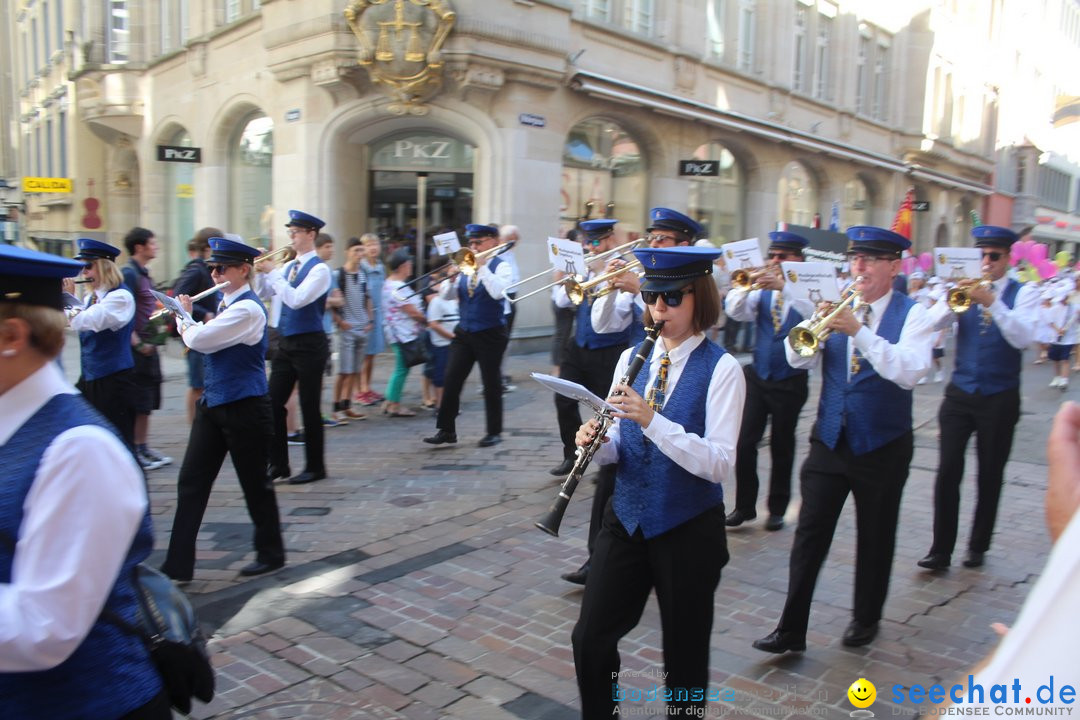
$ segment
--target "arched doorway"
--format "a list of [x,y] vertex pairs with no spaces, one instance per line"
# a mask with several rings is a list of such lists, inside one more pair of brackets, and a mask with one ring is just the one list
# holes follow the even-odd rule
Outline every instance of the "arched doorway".
[[564,145],[560,216],[560,231],[565,232],[582,220],[607,217],[619,218],[621,228],[632,238],[642,233],[647,215],[645,185],[645,170],[638,142],[622,126],[602,118],[589,118],[572,128]]
[[781,175],[778,188],[778,221],[811,227],[818,205],[818,197],[817,186],[811,174],[804,165],[797,161],[791,161],[785,167]]
[[[168,238],[167,263],[170,274],[175,275],[176,269],[183,267],[187,261],[186,244],[194,235],[195,164],[188,162],[170,162],[164,163],[164,212],[164,237]],[[164,138],[162,144],[170,146],[185,147],[193,147],[189,133],[181,127]]]
[[254,111],[241,120],[228,148],[228,184],[229,210],[227,231],[239,234],[246,239],[260,237],[268,247],[271,235],[270,219],[273,215],[272,206],[272,168],[274,148],[273,135],[273,121],[260,111]]
[[705,228],[708,238],[716,245],[743,239],[743,228],[745,188],[744,176],[732,153],[722,143],[711,142],[698,146],[693,155],[693,160],[714,161],[717,165],[718,175],[709,177],[693,177],[689,179],[688,206],[689,214]]

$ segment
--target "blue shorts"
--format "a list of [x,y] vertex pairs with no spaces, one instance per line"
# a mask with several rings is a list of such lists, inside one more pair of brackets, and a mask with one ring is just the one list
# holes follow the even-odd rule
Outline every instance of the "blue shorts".
[[447,366],[449,353],[449,345],[440,347],[436,346],[430,347],[431,353],[431,357],[432,371],[430,377],[433,384],[437,387],[443,387],[444,384],[445,372]]
[[1074,345],[1051,344],[1048,350],[1048,359],[1051,361],[1067,361]]
[[195,389],[203,389],[205,385],[204,376],[204,363],[205,355],[200,352],[189,349],[187,351],[188,383],[190,388]]

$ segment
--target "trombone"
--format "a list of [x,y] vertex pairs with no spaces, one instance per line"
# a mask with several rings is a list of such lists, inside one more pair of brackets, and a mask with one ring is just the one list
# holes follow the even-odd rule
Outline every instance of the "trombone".
[[581,282],[577,277],[569,279],[566,283],[566,293],[573,304],[578,305],[587,297],[599,297],[612,291],[613,287],[592,290],[598,285],[626,272],[638,269],[643,265],[639,260],[635,260],[622,267],[597,276],[587,281]]
[[287,253],[295,250],[290,244],[283,247],[260,255],[253,260],[253,264],[257,265],[263,262],[272,260],[276,262],[284,258]]
[[[634,249],[642,246],[645,242],[644,238],[639,238],[598,254],[587,254],[584,259],[587,266],[596,262],[606,260],[611,256],[618,257]],[[522,295],[509,299],[512,304],[556,286],[573,281],[580,284],[584,280],[577,276],[567,276],[550,282]],[[506,292],[512,292],[517,288],[525,285],[552,272],[555,268],[548,268],[506,287]]]
[[962,280],[957,282],[956,286],[948,290],[946,300],[949,308],[955,313],[960,314],[968,311],[972,305],[972,300],[970,294],[971,288],[988,288],[991,284],[991,280],[988,274],[984,274],[982,278],[978,280],[972,279]]
[[861,301],[861,292],[857,287],[862,279],[861,275],[849,286],[836,306],[827,314],[822,317],[816,311],[813,317],[798,324],[789,331],[788,339],[792,349],[802,357],[811,357],[819,351],[828,337],[831,333],[828,323],[835,317],[850,303],[853,311],[859,306]]
[[[461,248],[447,255],[450,264],[454,265],[462,273],[469,278],[479,271],[481,264],[488,259],[507,251],[513,247],[514,242],[507,242],[484,251],[477,253],[468,248]],[[395,298],[399,301],[404,301],[427,290],[433,283],[423,283],[419,289],[407,295],[402,296],[395,293]],[[413,279],[412,283],[417,283],[437,273],[446,271],[445,264]]]

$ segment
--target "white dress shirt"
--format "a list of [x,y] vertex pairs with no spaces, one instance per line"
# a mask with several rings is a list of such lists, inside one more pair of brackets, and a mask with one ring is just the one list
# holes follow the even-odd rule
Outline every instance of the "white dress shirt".
[[[619,332],[629,327],[633,320],[633,310],[635,298],[640,298],[640,295],[621,291],[612,291],[594,300],[590,313],[591,322],[594,331],[601,334]],[[566,296],[565,290],[560,285],[558,289],[562,291],[563,296]]]
[[[95,425],[75,427],[57,436],[46,449],[24,504],[24,513],[15,551],[10,583],[0,585],[0,672],[40,671],[54,667],[67,659],[84,640],[104,606],[147,508],[145,481],[129,450],[110,432]],[[4,443],[51,398],[60,394],[76,394],[53,362],[49,362],[24,381],[0,396],[0,445]]]
[[[736,450],[745,395],[745,380],[741,366],[731,354],[725,353],[714,367],[706,395],[705,436],[687,432],[680,424],[657,413],[643,433],[661,452],[690,473],[717,484],[734,476]],[[670,398],[676,389],[689,355],[705,340],[704,334],[695,334],[670,352],[666,391],[666,399]],[[610,441],[603,444],[593,457],[598,465],[617,463],[621,420],[617,419],[606,434]],[[655,381],[661,355],[666,351],[662,336],[653,347],[645,388],[651,388]],[[621,355],[612,383],[612,388],[624,375],[636,348],[630,347]]]
[[[1024,350],[1034,341],[1039,321],[1039,307],[1041,303],[1041,294],[1038,288],[1032,283],[1023,284],[1018,291],[1012,310],[1000,299],[1009,279],[1006,275],[999,279],[992,282],[992,289],[995,295],[995,299],[988,309],[995,324],[1006,341],[1016,349]],[[936,328],[941,329],[948,327],[955,319],[955,314],[948,306],[948,302],[939,301],[928,311]],[[984,306],[974,303],[967,312],[980,313]]]
[[224,299],[226,307],[211,320],[205,323],[201,322],[186,326],[183,330],[181,337],[185,344],[192,350],[206,354],[213,353],[238,344],[253,346],[260,343],[267,323],[267,315],[255,300],[247,299],[236,300],[239,296],[247,291],[247,287],[243,286],[238,290],[225,294]]
[[[505,288],[512,283],[512,268],[508,262],[500,262],[494,272],[490,268],[490,260],[477,270],[477,290],[482,285],[493,300],[499,300],[504,298]],[[458,298],[459,276],[455,276],[452,282],[442,284],[439,291],[440,296],[446,299]],[[471,279],[466,276],[465,281],[467,287]]]
[[[739,322],[756,322],[762,289],[749,290],[732,287],[725,298],[724,311],[728,317]],[[806,299],[795,299],[791,297],[786,283],[779,294],[774,291],[771,298],[770,311],[775,307],[781,294],[784,300],[783,313],[781,320],[781,325],[785,322],[788,314],[792,309],[797,310],[804,319],[810,318],[814,311],[813,303]]]
[[[848,338],[847,365],[850,377],[852,351],[857,348],[863,358],[872,365],[879,376],[909,391],[931,370],[933,341],[936,328],[927,310],[917,303],[912,306],[906,317],[897,343],[893,344],[875,333],[894,292],[890,289],[885,295],[870,304],[872,313],[870,325],[861,327],[855,335]],[[820,361],[823,349],[809,357],[803,357],[793,350],[789,339],[785,339],[785,353],[790,366],[797,369],[815,368]],[[856,312],[856,317],[862,321],[866,307]]]
[[287,263],[282,267],[274,270],[267,274],[266,281],[271,292],[280,298],[285,305],[293,309],[299,309],[311,303],[330,290],[332,280],[329,265],[324,262],[320,262],[310,269],[302,282],[295,288],[289,283],[288,278],[293,266],[298,264],[301,269],[317,252],[312,250]]
[[88,295],[84,308],[70,319],[69,323],[72,329],[80,332],[85,331],[98,332],[108,330],[118,330],[123,328],[134,318],[135,308],[135,301],[130,291],[125,288],[121,288],[107,294],[105,289],[100,288],[94,291],[97,300],[92,306]]

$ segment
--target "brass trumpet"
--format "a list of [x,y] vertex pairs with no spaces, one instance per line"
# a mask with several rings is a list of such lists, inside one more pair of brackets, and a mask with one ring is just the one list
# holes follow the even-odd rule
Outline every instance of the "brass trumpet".
[[[643,245],[645,241],[639,238],[598,254],[588,254],[584,257],[587,266],[599,261],[607,260],[611,257],[617,257]],[[542,292],[557,285],[567,283],[571,280],[578,283],[583,282],[576,277],[564,277],[550,282],[522,295],[509,299],[512,304]],[[506,287],[507,292],[513,292],[517,288],[525,285],[552,272],[553,268],[548,268]]]
[[290,244],[283,247],[263,254],[254,259],[253,264],[257,265],[263,262],[272,260],[276,262],[283,258],[289,252],[295,250]]
[[[459,271],[468,277],[473,276],[479,269],[482,263],[489,258],[507,251],[513,247],[514,242],[508,242],[478,253],[468,248],[461,248],[451,253],[447,257],[450,263],[457,267]],[[446,271],[447,266],[443,265],[415,278],[411,283],[415,284],[437,273]],[[395,298],[399,301],[404,301],[427,290],[430,284],[425,283],[420,285],[421,289],[406,295],[395,294]]]
[[589,280],[582,282],[575,278],[566,281],[566,293],[573,304],[578,305],[587,297],[598,297],[611,291],[608,287],[600,291],[590,292],[591,289],[604,282],[624,273],[642,267],[642,262],[635,260],[620,268],[597,276]]
[[756,279],[767,273],[774,273],[770,266],[761,266],[749,268],[740,268],[731,272],[730,277],[733,288],[740,290],[749,290],[760,289],[760,285],[756,281]]
[[969,310],[973,304],[970,295],[971,288],[988,288],[991,284],[991,280],[988,274],[984,274],[982,278],[978,280],[973,279],[963,280],[959,281],[956,286],[948,290],[946,297],[946,301],[949,308],[955,313],[960,314]]
[[821,317],[815,312],[814,316],[798,324],[789,331],[788,338],[792,348],[802,357],[811,357],[819,351],[832,331],[827,325],[845,307],[850,303],[852,310],[856,309],[861,301],[861,291],[856,287],[863,278],[859,277],[851,284],[835,307],[827,314]]

